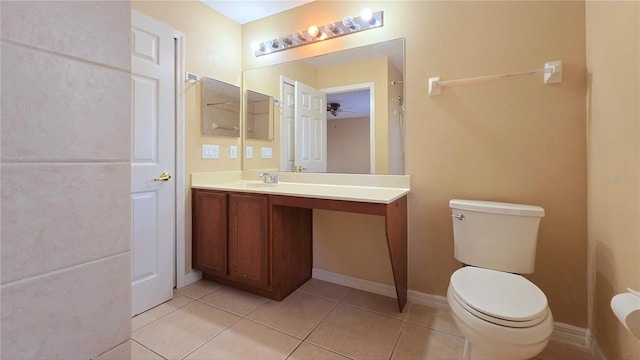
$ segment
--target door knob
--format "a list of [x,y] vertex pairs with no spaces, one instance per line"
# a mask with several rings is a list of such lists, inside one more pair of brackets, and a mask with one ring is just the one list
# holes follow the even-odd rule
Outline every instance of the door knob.
[[154,178],[153,181],[167,181],[171,179],[171,174],[167,173],[169,172],[164,172],[159,176],[161,177]]

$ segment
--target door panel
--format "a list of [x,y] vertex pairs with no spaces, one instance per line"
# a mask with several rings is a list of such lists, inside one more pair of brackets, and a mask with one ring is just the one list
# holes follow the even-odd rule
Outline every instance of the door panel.
[[290,171],[294,169],[295,163],[295,89],[294,85],[284,81],[282,82],[283,90],[283,121],[282,128],[281,151],[282,161],[281,166],[281,170],[286,171]]
[[295,81],[295,123],[294,127],[295,135],[295,166],[302,166],[306,171],[317,172],[327,172],[327,128],[326,105],[326,95],[322,92],[300,82]]
[[[133,316],[172,298],[174,278],[175,216],[175,179],[168,177],[175,174],[175,82],[174,37],[172,28],[142,14],[132,11],[131,53],[132,59],[132,149],[131,171],[132,241],[132,314]],[[160,177],[165,171],[170,176]]]

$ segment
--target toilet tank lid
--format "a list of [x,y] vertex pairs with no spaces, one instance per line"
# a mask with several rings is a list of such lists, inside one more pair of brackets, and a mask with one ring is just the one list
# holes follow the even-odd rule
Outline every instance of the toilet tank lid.
[[453,199],[449,203],[450,208],[455,209],[491,213],[510,215],[544,217],[545,213],[544,209],[538,206],[509,203],[488,201],[487,201]]

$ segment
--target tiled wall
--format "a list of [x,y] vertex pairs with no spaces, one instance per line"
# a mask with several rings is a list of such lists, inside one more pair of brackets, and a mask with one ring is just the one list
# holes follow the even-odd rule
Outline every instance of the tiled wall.
[[129,338],[131,303],[130,276],[130,111],[130,3],[125,1],[85,2],[17,2],[1,1],[1,18],[1,283],[1,359],[41,358],[88,359]]

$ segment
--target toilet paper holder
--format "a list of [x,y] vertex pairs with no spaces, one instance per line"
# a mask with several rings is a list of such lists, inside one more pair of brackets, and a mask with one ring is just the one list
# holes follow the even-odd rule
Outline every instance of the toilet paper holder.
[[614,314],[626,329],[634,336],[640,340],[640,291],[629,288],[627,288],[627,292],[614,295],[610,305]]
[[627,286],[627,290],[628,292],[633,294],[639,297],[640,297],[640,291],[632,289],[628,287]]

